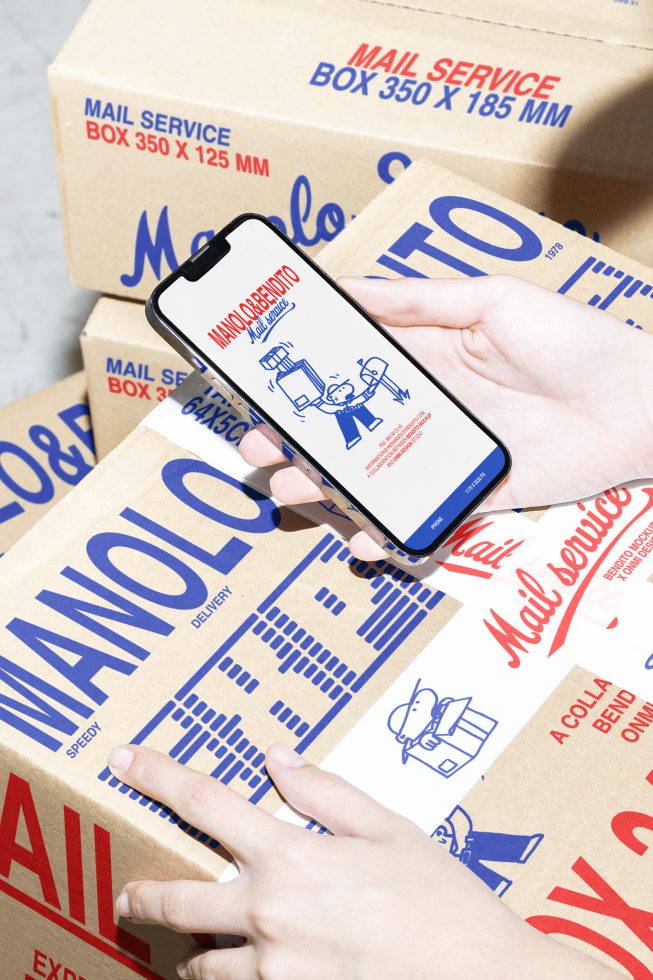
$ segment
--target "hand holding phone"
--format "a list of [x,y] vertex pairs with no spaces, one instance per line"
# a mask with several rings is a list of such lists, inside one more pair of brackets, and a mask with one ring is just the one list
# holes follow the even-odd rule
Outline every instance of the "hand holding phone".
[[275,227],[259,215],[241,215],[156,288],[145,309],[152,325],[246,415],[267,425],[323,479],[325,492],[380,543],[424,560],[507,475],[511,460],[504,445],[393,338]]
[[[470,408],[499,429],[514,451],[511,476],[481,503],[476,512],[529,508],[582,499],[631,480],[650,479],[653,442],[653,393],[649,380],[653,372],[653,334],[630,327],[608,313],[515,277],[491,276],[474,279],[371,279],[347,277],[339,281],[345,290],[389,328],[424,365],[435,372]],[[269,430],[261,427],[250,430],[240,443],[240,452],[252,467],[276,466],[270,485],[276,499],[291,506],[323,498],[318,487],[294,466],[279,467],[285,460]],[[369,562],[384,557],[381,549],[364,532],[356,531],[350,539],[351,554]],[[586,500],[578,517],[586,518],[589,505]]]

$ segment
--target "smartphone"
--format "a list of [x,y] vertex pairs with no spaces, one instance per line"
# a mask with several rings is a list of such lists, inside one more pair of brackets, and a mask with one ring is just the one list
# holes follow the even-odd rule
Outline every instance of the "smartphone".
[[267,423],[279,435],[288,450],[322,479],[325,493],[397,559],[397,550],[413,562],[426,559],[507,475],[511,466],[509,452],[496,436],[269,220],[255,213],[237,217],[155,288],[145,307],[149,323],[247,418]]

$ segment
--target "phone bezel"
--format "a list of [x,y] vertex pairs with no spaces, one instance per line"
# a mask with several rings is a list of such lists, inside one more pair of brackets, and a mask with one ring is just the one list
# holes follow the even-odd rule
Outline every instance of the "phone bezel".
[[[236,394],[247,405],[277,433],[293,452],[302,457],[312,466],[334,487],[376,528],[398,549],[411,556],[422,558],[431,555],[505,478],[511,469],[511,457],[507,448],[497,436],[425,368],[380,324],[350,296],[302,250],[294,243],[269,219],[257,213],[248,212],[237,216],[172,273],[155,287],[146,305],[146,313],[152,326],[165,337],[167,331],[179,337],[188,350],[194,352],[199,360],[207,362]],[[218,264],[230,250],[226,251],[199,275],[193,269],[193,279],[183,273],[192,267],[193,259],[202,253],[203,257],[213,248],[224,244],[224,239],[242,224],[252,220],[261,222],[276,235],[351,306],[421,373],[425,376],[495,443],[504,455],[504,464],[500,472],[490,483],[486,490],[472,501],[426,548],[417,550],[410,548],[386,527],[305,449],[301,446],[276,422],[237,384],[231,380],[224,370],[177,325],[171,322],[160,309],[159,298],[177,279],[184,278],[191,282],[197,281]]]

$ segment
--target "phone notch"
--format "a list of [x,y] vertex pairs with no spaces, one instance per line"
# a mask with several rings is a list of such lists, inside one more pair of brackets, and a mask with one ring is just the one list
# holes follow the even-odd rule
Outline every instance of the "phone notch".
[[196,282],[215,266],[230,251],[231,246],[226,237],[218,234],[197,251],[184,265],[182,275],[188,280]]

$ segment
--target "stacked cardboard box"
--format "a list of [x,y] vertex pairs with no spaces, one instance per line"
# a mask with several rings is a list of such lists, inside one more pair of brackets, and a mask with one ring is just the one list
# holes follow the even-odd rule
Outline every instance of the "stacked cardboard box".
[[93,438],[90,425],[85,376],[79,373],[41,391],[0,409],[0,556],[11,546],[92,469],[95,461]]
[[[69,268],[77,284],[143,300],[157,281],[238,212],[248,210],[270,215],[301,246],[315,251],[338,234],[372,197],[416,158],[428,158],[616,248],[653,264],[651,240],[650,48],[633,46],[632,35],[645,44],[651,35],[638,27],[647,14],[613,10],[603,1],[602,28],[577,37],[574,12],[560,2],[529,14],[525,3],[502,5],[418,3],[335,0],[327,5],[311,1],[197,0],[191,17],[183,3],[93,1],[51,69],[50,78]],[[614,43],[618,31],[629,15],[638,22],[624,31],[624,43]],[[542,23],[558,19],[556,33],[541,31]],[[587,2],[578,15],[587,25],[591,6]]]
[[[615,676],[614,692],[643,692],[651,683],[644,659],[613,627],[616,587],[611,585],[611,602],[589,595],[581,604],[571,588],[541,639],[515,669],[488,624],[488,605],[499,603],[507,619],[518,615],[520,569],[539,574],[567,537],[517,515],[498,515],[473,532],[489,541],[504,541],[508,528],[521,536],[492,569],[483,565],[483,551],[459,539],[416,575],[352,559],[345,544],[328,526],[283,509],[251,485],[262,477],[248,472],[236,450],[233,430],[213,431],[193,411],[212,403],[215,413],[226,409],[192,376],[35,528],[20,540],[0,565],[0,592],[12,600],[3,605],[0,677],[1,859],[2,925],[11,936],[8,975],[39,975],[33,964],[43,955],[84,977],[174,977],[173,964],[192,940],[114,921],[113,899],[125,879],[146,876],[214,878],[226,865],[216,843],[182,824],[171,811],[121,786],[106,770],[106,752],[117,742],[147,743],[226,782],[258,804],[275,810],[279,803],[263,768],[263,748],[276,738],[288,741],[316,761],[326,761],[433,833],[577,662],[600,678]],[[405,765],[398,736],[415,690],[455,700],[477,733],[470,748],[469,725],[450,730],[433,755],[414,753]],[[627,532],[640,534],[647,519],[634,499],[613,526],[601,568]],[[643,706],[628,694],[624,724],[637,722]]]
[[[354,561],[328,525],[344,530],[336,515],[323,508],[321,528],[275,506],[262,492],[264,475],[250,472],[235,450],[246,425],[194,374],[152,414],[38,530],[18,543],[3,569],[13,602],[6,614],[2,690],[3,819],[10,839],[0,884],[14,938],[11,966],[38,977],[39,957],[49,957],[83,976],[173,976],[172,965],[187,941],[114,922],[112,900],[124,878],[148,874],[212,876],[225,865],[177,827],[174,816],[135,794],[124,793],[104,768],[106,752],[115,741],[145,741],[221,778],[262,805],[277,805],[261,766],[265,744],[279,737],[331,765],[433,833],[458,821],[457,807],[480,827],[535,839],[545,831],[524,816],[523,822],[464,799],[484,772],[576,663],[616,682],[596,711],[580,706],[594,722],[613,702],[625,709],[621,729],[644,724],[650,677],[643,651],[615,623],[627,598],[615,582],[605,583],[601,595],[586,587],[580,606],[573,588],[539,640],[515,668],[488,623],[493,609],[518,622],[520,575],[541,576],[574,530],[575,508],[556,508],[555,526],[507,513],[476,521],[417,575]],[[510,205],[428,165],[413,168],[321,258],[330,271],[372,272],[397,236],[395,213],[411,228],[436,194],[454,192],[506,212]],[[443,757],[401,759],[392,727],[419,688],[464,702],[484,727],[474,753],[462,749],[454,733],[444,742]],[[573,842],[544,828],[556,849],[525,849],[519,884],[506,896],[523,915],[541,915],[548,880],[557,872],[546,855],[570,856]],[[599,572],[611,565],[627,534],[641,536],[650,524],[639,487],[606,541]],[[16,841],[15,813],[27,814],[33,840],[44,835],[39,865],[27,860]],[[600,258],[643,286],[649,274],[604,251]],[[644,321],[640,286],[619,314]],[[651,555],[627,584],[632,595],[647,584]],[[583,240],[572,237],[566,279],[583,260],[571,248]],[[79,868],[87,903],[80,907],[80,887],[68,875]],[[539,904],[530,897],[529,876],[537,871]],[[502,887],[515,877],[498,858]],[[630,955],[647,958],[620,936]],[[581,917],[585,947],[590,928]],[[445,830],[437,833],[456,852]],[[374,237],[384,227],[388,242]]]
[[[194,374],[167,398],[187,368],[145,328],[140,305],[106,297],[97,306],[81,340],[100,455],[118,447],[0,562],[2,654],[0,661],[0,917],[8,976],[172,978],[175,962],[194,939],[116,922],[113,901],[124,880],[141,876],[216,878],[226,866],[219,844],[180,822],[171,810],[124,788],[106,770],[106,752],[119,741],[145,742],[214,775],[268,810],[280,803],[263,767],[263,748],[279,738],[338,770],[419,824],[537,926],[638,977],[653,967],[636,934],[569,898],[577,876],[593,889],[598,869],[636,909],[647,901],[641,882],[628,891],[632,864],[607,841],[606,820],[621,843],[642,854],[629,813],[649,827],[646,764],[653,693],[644,622],[651,594],[653,487],[645,483],[614,491],[619,511],[585,574],[564,590],[540,631],[515,645],[509,626],[524,617],[524,581],[551,588],[551,567],[579,523],[577,505],[552,508],[537,522],[515,512],[471,520],[416,573],[354,560],[343,542],[347,520],[329,505],[280,510],[266,493],[266,475],[251,472],[236,451],[247,424]],[[311,250],[334,238],[381,186],[393,184],[319,256],[325,269],[335,275],[471,275],[509,271],[616,314],[633,328],[649,329],[653,272],[596,242],[599,235],[646,258],[648,128],[643,124],[649,37],[624,10],[562,12],[549,37],[544,14],[516,1],[502,6],[394,3],[232,0],[218,7],[202,0],[190,16],[183,5],[94,1],[50,72],[68,259],[77,283],[142,300],[152,285],[238,210],[262,210]],[[417,694],[457,703],[460,715],[430,750],[403,753],[399,744]],[[35,425],[26,436],[68,486],[79,456],[51,426]],[[573,232],[431,163],[408,165],[417,155],[439,160],[569,224]],[[582,807],[552,808],[541,767],[557,768],[555,790],[562,797],[582,786]],[[609,571],[635,540],[642,554],[623,583]],[[578,850],[591,815],[601,814],[601,829],[592,851]],[[56,411],[57,418],[85,443],[80,412]],[[620,133],[630,139],[628,169],[622,159]],[[602,781],[588,778],[601,753]],[[572,913],[556,914],[550,904],[565,901]],[[32,487],[15,473],[6,487]],[[619,776],[634,761],[628,786]]]
[[103,297],[96,304],[80,338],[91,412],[96,424],[94,431],[97,455],[100,460],[124,439],[147,414],[186,378],[190,370],[188,364],[148,326],[142,304],[123,302]]
[[[374,200],[347,231],[321,252],[318,261],[334,277],[347,274],[380,276],[417,275],[458,277],[500,273],[516,275],[612,313],[636,328],[653,330],[652,274],[648,268],[484,188],[437,166],[419,162]],[[100,299],[81,337],[99,459],[120,442],[188,370],[183,361],[146,324],[142,305],[111,298]]]

